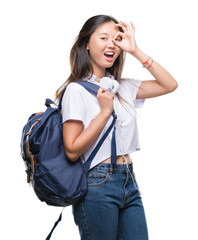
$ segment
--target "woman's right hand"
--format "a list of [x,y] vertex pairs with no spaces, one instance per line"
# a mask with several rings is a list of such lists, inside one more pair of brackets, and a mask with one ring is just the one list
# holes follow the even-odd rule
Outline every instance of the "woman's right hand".
[[113,107],[114,95],[112,94],[104,88],[100,87],[97,94],[97,98],[101,108],[101,112],[102,112],[107,115],[109,116],[111,115],[113,111]]

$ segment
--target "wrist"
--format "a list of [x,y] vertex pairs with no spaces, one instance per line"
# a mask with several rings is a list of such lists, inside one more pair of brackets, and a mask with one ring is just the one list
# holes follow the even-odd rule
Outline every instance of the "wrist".
[[153,60],[150,56],[147,55],[142,51],[138,48],[137,49],[134,53],[130,53],[143,64],[142,65],[142,66],[148,69],[150,68],[150,67],[154,70],[153,66],[152,68]]
[[145,68],[147,68],[147,70],[150,66],[153,70],[152,63],[153,65],[153,60],[150,56],[146,61],[142,63],[142,67]]
[[112,113],[105,111],[101,110],[99,114],[104,118],[108,119]]
[[133,52],[129,53],[142,63],[143,62],[144,62],[150,57],[147,55],[142,51],[138,48],[137,48],[135,52],[131,53]]

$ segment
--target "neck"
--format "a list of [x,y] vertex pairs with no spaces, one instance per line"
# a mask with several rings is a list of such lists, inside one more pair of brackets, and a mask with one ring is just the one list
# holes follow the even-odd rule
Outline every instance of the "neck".
[[99,79],[105,77],[106,73],[106,69],[101,70],[97,69],[99,70],[93,70],[93,74]]

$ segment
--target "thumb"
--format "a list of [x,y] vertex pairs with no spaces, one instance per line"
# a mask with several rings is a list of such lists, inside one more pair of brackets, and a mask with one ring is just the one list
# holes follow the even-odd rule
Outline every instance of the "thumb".
[[121,48],[121,41],[115,40],[116,39],[112,39],[112,40],[114,44],[115,45],[120,48]]

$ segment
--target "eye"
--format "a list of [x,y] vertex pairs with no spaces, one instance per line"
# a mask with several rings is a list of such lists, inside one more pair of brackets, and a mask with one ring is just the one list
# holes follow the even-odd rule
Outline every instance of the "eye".
[[101,37],[102,40],[106,40],[108,38],[104,37]]
[[116,38],[115,40],[120,42],[121,40],[122,42],[122,38],[120,37]]

